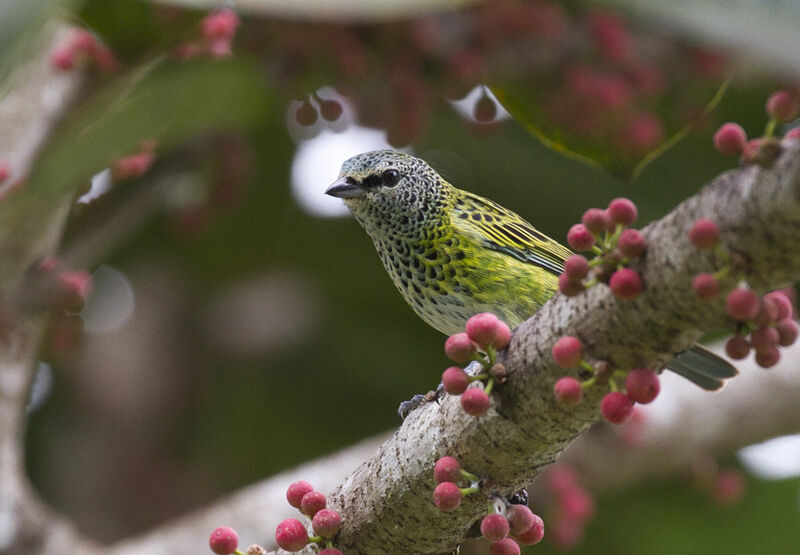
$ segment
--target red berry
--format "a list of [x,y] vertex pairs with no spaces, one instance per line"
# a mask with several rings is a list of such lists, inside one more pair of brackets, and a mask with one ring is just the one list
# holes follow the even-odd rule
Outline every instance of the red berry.
[[331,99],[322,99],[319,101],[320,115],[327,121],[337,121],[343,112],[343,108],[339,101]]
[[696,295],[703,300],[709,300],[714,298],[719,294],[720,286],[719,282],[714,275],[707,273],[701,273],[694,277],[692,283],[692,287]]
[[755,330],[751,333],[750,341],[752,346],[756,351],[757,353],[761,351],[768,351],[778,346],[779,338],[779,333],[775,327],[762,327]]
[[238,17],[234,11],[230,9],[224,9],[210,14],[204,18],[201,24],[202,33],[206,38],[213,39],[232,39],[240,22]]
[[613,294],[620,300],[632,300],[638,297],[643,288],[642,279],[638,272],[630,268],[623,268],[613,273],[609,281],[609,286]]
[[445,352],[448,357],[456,363],[465,363],[471,360],[472,356],[476,349],[474,344],[466,333],[460,332],[448,337],[445,343]]
[[581,359],[582,355],[582,344],[577,338],[570,336],[563,336],[555,343],[552,349],[552,354],[556,364],[561,367],[568,368],[577,366]]
[[653,149],[664,139],[664,127],[660,118],[654,114],[648,112],[644,112],[636,115],[621,128],[617,136],[617,141],[622,148],[633,152],[643,153]]
[[488,411],[490,403],[489,397],[484,390],[478,387],[473,387],[468,389],[460,396],[462,409],[468,414],[476,417],[484,414]]
[[777,308],[778,310],[777,315],[774,320],[779,321],[792,316],[793,312],[792,300],[781,290],[771,292],[765,295],[765,299],[771,299]]
[[319,551],[317,555],[343,555],[341,551],[335,548],[331,547]]
[[209,546],[212,552],[218,555],[230,555],[234,553],[238,546],[238,536],[235,530],[227,526],[223,526],[214,530],[211,534],[209,540]]
[[493,542],[490,546],[489,551],[489,555],[519,555],[521,552],[519,544],[510,538],[505,538],[497,542]]
[[435,487],[433,494],[433,499],[436,506],[441,510],[446,512],[453,511],[461,503],[462,495],[460,488],[455,483],[449,482],[442,482]]
[[785,347],[792,345],[796,340],[798,336],[798,326],[794,321],[789,318],[785,318],[778,322],[775,327],[779,335],[779,345]]
[[551,467],[547,474],[547,485],[555,494],[559,496],[572,489],[579,487],[578,482],[578,477],[574,470],[562,464]]
[[275,534],[276,543],[283,549],[291,552],[298,551],[307,545],[309,538],[305,526],[299,521],[292,518],[281,521],[277,527]]
[[608,216],[605,210],[597,208],[590,208],[585,211],[581,220],[584,226],[593,234],[599,234],[603,232],[608,228],[609,224]]
[[75,64],[75,53],[74,49],[71,45],[65,44],[53,49],[50,54],[50,60],[53,67],[58,70],[66,71],[74,68]]
[[780,360],[780,352],[776,345],[761,350],[757,350],[755,356],[755,360],[758,365],[764,368],[769,368],[776,365]]
[[312,526],[315,534],[324,538],[333,538],[340,530],[342,521],[340,516],[336,511],[328,509],[320,509],[314,516],[312,520]]
[[575,488],[564,493],[559,501],[563,515],[572,520],[579,521],[584,521],[592,517],[595,510],[593,498],[584,490],[579,488]]
[[624,256],[630,258],[635,258],[641,256],[644,252],[646,248],[646,241],[643,235],[638,230],[632,229],[626,229],[621,234],[618,241],[618,247],[623,255]]
[[570,377],[563,377],[556,381],[554,388],[554,394],[558,402],[570,406],[578,405],[583,399],[583,388],[580,382],[574,378]]
[[564,272],[567,276],[569,280],[577,282],[584,279],[588,275],[589,269],[589,265],[587,260],[584,256],[577,254],[573,254],[566,259],[564,263]]
[[711,249],[717,246],[719,239],[719,230],[717,224],[712,220],[703,218],[699,218],[694,223],[688,234],[690,240],[695,247],[702,249]]
[[621,224],[627,226],[633,223],[637,217],[637,209],[634,203],[630,200],[626,198],[616,198],[610,202],[606,210],[609,220],[614,224]]
[[287,489],[286,498],[290,505],[299,509],[301,506],[301,499],[309,492],[313,491],[313,486],[308,482],[303,480],[292,483]]
[[785,134],[784,138],[787,139],[800,139],[800,127],[797,127],[790,130]]
[[564,273],[559,276],[558,281],[558,288],[561,293],[569,297],[575,296],[582,292],[585,288],[583,284],[579,281],[572,280],[568,274]]
[[745,145],[741,158],[744,163],[753,163],[758,161],[762,146],[762,139],[750,139]]
[[719,472],[715,479],[713,495],[716,502],[725,505],[734,503],[740,500],[744,493],[746,485],[743,475],[739,472],[735,470],[725,470]]
[[539,516],[534,514],[534,522],[530,528],[525,532],[521,534],[515,535],[516,540],[523,545],[533,545],[539,543],[544,536],[544,524],[542,520]]
[[621,424],[630,416],[633,410],[634,403],[628,396],[620,392],[612,392],[605,395],[601,402],[601,413],[604,419],[615,424]]
[[567,236],[567,240],[571,248],[580,251],[585,251],[590,250],[595,243],[595,239],[591,232],[582,224],[575,224],[569,229]]
[[480,313],[470,317],[466,324],[466,333],[473,342],[484,348],[492,343],[497,335],[499,320],[493,313]]
[[728,356],[733,359],[738,360],[746,358],[750,351],[750,345],[746,338],[738,335],[735,335],[726,342],[725,349]]
[[509,327],[505,322],[499,321],[497,335],[492,344],[496,349],[501,350],[507,347],[510,342],[511,338],[511,331]]
[[57,293],[57,304],[61,307],[71,312],[79,312],[83,307],[91,289],[92,281],[91,275],[85,270],[60,272],[58,276],[60,287]]
[[434,477],[437,483],[450,482],[456,483],[461,479],[461,470],[460,463],[454,458],[449,456],[445,456],[438,459],[435,464],[434,471]]
[[779,123],[785,123],[791,121],[796,118],[800,109],[800,105],[796,99],[786,91],[777,91],[768,98],[766,105],[766,111],[768,115]]
[[295,112],[295,120],[302,126],[311,126],[315,124],[317,120],[317,112],[308,100],[305,100]]
[[446,369],[442,376],[442,382],[444,389],[448,394],[455,395],[461,395],[467,388],[470,383],[469,377],[463,369],[459,367],[454,366]]
[[319,510],[325,509],[327,502],[325,495],[317,491],[312,491],[305,494],[301,500],[301,504],[300,509],[302,513],[312,518]]
[[520,504],[513,504],[509,509],[506,516],[509,523],[510,531],[512,535],[519,535],[529,530],[534,524],[537,517],[526,505]]
[[755,293],[749,289],[740,287],[735,289],[730,292],[726,300],[726,309],[729,315],[737,320],[749,320],[755,317],[759,309],[759,300]]
[[653,371],[646,369],[638,369],[630,371],[626,379],[625,386],[627,394],[633,401],[642,404],[647,404],[651,402],[656,398],[660,391],[660,383],[658,375]]
[[502,514],[492,513],[483,518],[480,527],[482,535],[490,541],[497,542],[507,537],[510,530],[509,524],[506,518]]
[[742,154],[745,148],[746,140],[746,134],[743,128],[738,124],[729,122],[722,125],[714,135],[713,140],[714,147],[721,153],[725,155],[729,155],[733,156]]

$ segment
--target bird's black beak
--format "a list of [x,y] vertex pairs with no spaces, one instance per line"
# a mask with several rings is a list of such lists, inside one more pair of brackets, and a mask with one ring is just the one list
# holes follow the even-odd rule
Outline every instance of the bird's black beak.
[[342,199],[358,197],[366,193],[367,189],[363,187],[351,177],[341,177],[328,187],[325,194]]

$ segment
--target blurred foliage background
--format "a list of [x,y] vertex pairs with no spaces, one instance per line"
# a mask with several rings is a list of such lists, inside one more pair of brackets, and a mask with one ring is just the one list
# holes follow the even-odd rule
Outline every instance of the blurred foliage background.
[[[39,2],[2,39],[55,14],[96,32],[119,61],[111,74],[96,73],[85,97],[61,127],[88,125],[104,131],[80,143],[81,133],[57,133],[45,154],[79,163],[73,178],[100,171],[114,158],[131,154],[150,129],[159,142],[153,167],[136,179],[117,179],[104,195],[75,205],[61,250],[64,259],[95,270],[95,288],[81,316],[86,329],[81,342],[66,346],[57,321],[44,351],[28,434],[28,470],[44,497],[91,535],[107,542],[152,527],[225,493],[399,424],[395,409],[399,402],[435,386],[445,364],[441,336],[420,321],[394,290],[365,234],[335,201],[314,205],[346,156],[368,148],[403,147],[428,160],[455,184],[511,207],[549,235],[561,239],[585,209],[624,195],[638,203],[641,224],[660,217],[734,162],[713,150],[711,136],[719,123],[733,119],[757,137],[765,125],[764,100],[776,87],[792,87],[800,68],[760,62],[753,38],[737,49],[738,36],[653,20],[645,2],[604,3],[500,0],[464,5],[442,3],[432,15],[414,6],[355,19],[359,9],[344,2],[341,19],[330,21],[334,8],[300,14],[278,2],[243,2],[233,59],[212,60],[197,51],[202,3],[89,0],[69,3]],[[721,509],[685,482],[670,482],[596,499],[599,512],[576,551],[590,553],[794,553],[798,543],[798,481],[764,482],[750,477],[748,494],[737,507]],[[96,100],[165,53],[169,59],[139,85],[141,104],[126,114],[112,94],[107,104]],[[505,100],[519,122],[503,114],[485,89],[477,88],[459,108],[454,103],[483,82]],[[640,162],[689,125],[692,131],[644,167]],[[375,130],[368,140],[351,136],[355,123]],[[705,111],[730,75],[730,87],[713,110]],[[579,77],[588,79],[589,94],[574,83]],[[699,14],[719,3],[698,2]],[[644,128],[625,127],[643,116]],[[529,551],[558,549],[548,542]],[[567,117],[551,103],[566,103]],[[173,89],[157,77],[175,78]],[[552,141],[549,148],[529,132]]]

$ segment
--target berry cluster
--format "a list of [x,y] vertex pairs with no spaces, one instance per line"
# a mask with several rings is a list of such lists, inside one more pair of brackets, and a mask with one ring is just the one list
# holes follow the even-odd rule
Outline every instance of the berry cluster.
[[75,28],[69,31],[65,40],[50,53],[50,60],[53,67],[61,71],[67,71],[83,65],[92,65],[103,71],[111,71],[117,68],[117,62],[112,52],[90,32],[84,29]]
[[[497,351],[505,348],[510,343],[511,333],[509,327],[493,314],[481,313],[471,317],[466,323],[466,331],[449,336],[445,343],[445,353],[453,361],[460,364],[476,361],[481,363],[484,371],[472,376],[466,373],[461,367],[455,366],[447,368],[442,375],[442,382],[444,389],[448,394],[461,396],[461,405],[465,412],[473,416],[481,416],[487,412],[490,404],[489,396],[495,384],[504,382],[506,378],[505,366],[496,362]],[[485,355],[481,354],[478,349],[484,351]],[[474,387],[468,387],[474,382]]]
[[[765,368],[774,366],[780,359],[779,345],[785,347],[794,343],[798,336],[798,327],[792,318],[793,308],[791,299],[783,291],[774,291],[761,298],[749,288],[738,284],[727,295],[725,301],[726,312],[737,322],[737,333],[726,342],[726,352],[732,359],[743,359],[749,355],[751,348],[755,351],[757,364]],[[701,273],[693,278],[692,285],[695,294],[703,300],[712,300],[718,297],[725,281],[741,281],[742,277],[734,269],[730,255],[719,243],[719,230],[717,224],[711,220],[702,218],[695,221],[689,232],[689,240],[697,249],[713,250],[718,259],[722,260],[722,267],[713,273]]]
[[563,464],[556,464],[545,473],[545,485],[552,501],[552,509],[549,518],[550,540],[559,547],[566,548],[571,548],[580,542],[586,524],[595,515],[595,508],[594,501],[590,493],[581,486],[576,472],[571,468]]
[[[775,135],[776,127],[780,124],[788,123],[798,117],[800,106],[797,97],[786,91],[777,91],[768,98],[765,108],[769,119],[762,137],[752,139],[748,141],[745,130],[737,123],[729,122],[724,124],[718,129],[713,138],[713,144],[718,151],[725,155],[738,156],[743,164],[758,164],[767,168],[771,167],[780,149],[780,144]],[[790,130],[784,135],[784,139],[800,139],[800,126]]]
[[326,496],[320,492],[314,490],[312,485],[305,481],[299,481],[291,484],[287,490],[286,497],[289,503],[310,519],[315,536],[309,537],[306,527],[302,522],[293,518],[286,519],[280,522],[275,533],[276,542],[282,549],[292,552],[302,550],[308,543],[315,543],[324,544],[325,548],[319,552],[328,555],[341,555],[340,551],[332,547],[332,540],[341,529],[341,517],[336,511],[326,508],[327,504]]
[[239,18],[231,8],[224,8],[207,15],[200,23],[201,38],[182,44],[176,50],[175,54],[178,59],[186,60],[206,55],[212,58],[217,59],[229,57],[232,53],[231,46],[240,22]]
[[[525,504],[503,504],[503,511],[499,512],[493,500],[489,505],[486,516],[482,519],[480,527],[482,536],[491,542],[490,555],[520,555],[520,545],[531,545],[538,543],[544,537],[544,524],[541,518],[533,513]],[[459,505],[463,497],[481,491],[479,477],[462,469],[459,462],[454,457],[446,456],[437,460],[434,469],[434,477],[437,483],[433,493],[434,504],[441,510],[447,512],[455,510]],[[469,482],[468,486],[462,488],[457,484],[462,481]]]
[[575,296],[585,289],[600,282],[608,284],[613,294],[621,300],[634,300],[643,290],[643,282],[639,273],[628,267],[630,261],[643,255],[646,248],[646,240],[638,230],[629,227],[637,218],[637,210],[634,202],[624,198],[618,198],[611,201],[606,209],[590,208],[583,214],[581,223],[572,226],[567,235],[567,242],[576,251],[591,251],[595,256],[591,261],[580,255],[572,255],[564,262],[565,271],[559,278],[559,291],[568,296]]
[[[571,336],[563,336],[553,345],[552,354],[557,365],[564,368],[579,368],[591,374],[588,379],[581,381],[572,377],[561,377],[554,385],[554,395],[559,402],[568,406],[578,405],[583,399],[583,390],[598,384],[609,384],[611,391],[601,400],[601,413],[604,419],[615,424],[621,424],[631,416],[635,403],[646,404],[652,402],[660,391],[659,379],[656,373],[650,369],[612,370],[606,362],[601,362],[594,366],[582,358],[582,345],[579,339]],[[624,393],[615,381],[620,378],[624,378]]]

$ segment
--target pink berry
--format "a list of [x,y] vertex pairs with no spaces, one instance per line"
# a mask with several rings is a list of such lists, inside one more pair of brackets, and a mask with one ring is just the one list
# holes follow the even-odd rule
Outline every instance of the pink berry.
[[302,513],[310,517],[312,517],[320,510],[324,509],[327,504],[327,500],[324,494],[317,491],[312,491],[305,494],[301,500],[301,504],[300,509]]
[[561,367],[568,368],[577,366],[581,359],[582,355],[582,345],[579,339],[572,336],[564,336],[557,340],[552,349],[552,354],[556,364]]
[[281,521],[277,527],[275,535],[276,543],[283,549],[291,552],[298,551],[307,545],[309,538],[305,526],[299,521],[292,518]]
[[454,458],[449,456],[445,456],[438,459],[435,464],[434,471],[434,477],[437,483],[450,482],[457,483],[461,477],[461,470],[460,463]]
[[740,287],[735,289],[730,292],[726,300],[726,309],[729,315],[737,320],[749,320],[755,317],[759,309],[759,300],[756,294],[750,289]]
[[484,348],[492,343],[497,335],[499,320],[496,315],[489,313],[480,313],[470,317],[466,324],[466,333],[473,342]]
[[483,389],[477,387],[473,387],[467,389],[460,397],[462,409],[468,414],[476,417],[485,414],[488,410],[490,405],[490,401],[489,397]]
[[521,552],[519,544],[510,538],[505,538],[497,542],[493,542],[490,546],[489,551],[489,555],[519,555]]
[[315,534],[324,538],[332,538],[339,532],[342,523],[340,515],[336,511],[328,509],[320,509],[314,516],[312,520],[312,526]]
[[791,317],[793,313],[793,309],[792,302],[788,296],[781,290],[771,292],[765,295],[765,299],[771,299],[777,308],[778,310],[775,320],[778,321]]
[[507,518],[509,525],[511,534],[516,536],[528,531],[534,524],[537,517],[526,505],[518,504],[513,504],[507,512]]
[[606,421],[616,424],[620,424],[626,421],[633,411],[634,403],[628,396],[620,392],[612,392],[605,395],[601,402],[601,414]]
[[578,405],[583,399],[583,388],[580,382],[574,378],[570,377],[563,377],[556,381],[554,388],[554,394],[558,402],[570,406]]
[[583,255],[573,254],[566,259],[564,265],[564,272],[570,281],[579,281],[584,279],[588,275],[589,269],[589,265],[587,260]]
[[789,318],[785,318],[778,322],[775,327],[779,335],[779,345],[785,347],[792,345],[797,340],[798,334],[798,326],[794,321]]
[[58,70],[65,71],[75,68],[75,53],[74,49],[71,45],[65,44],[56,47],[50,54],[50,61],[53,67]]
[[743,128],[739,125],[735,123],[730,122],[722,125],[714,135],[713,140],[714,147],[722,154],[733,156],[742,154],[745,148],[746,140],[746,134]]
[[230,555],[234,553],[238,546],[238,536],[235,530],[227,526],[223,526],[214,530],[211,534],[209,540],[209,546],[212,552],[218,555]]
[[445,352],[448,357],[456,363],[465,363],[471,360],[472,356],[476,349],[474,344],[466,333],[462,332],[450,335],[445,342]]
[[561,293],[569,297],[575,296],[582,292],[585,288],[583,284],[579,281],[572,280],[568,274],[564,273],[559,276],[558,281],[558,288]]
[[482,535],[490,541],[497,542],[507,537],[510,530],[509,524],[506,518],[502,514],[492,513],[483,518],[480,527]]
[[740,500],[744,493],[746,485],[743,475],[739,472],[735,470],[725,470],[719,472],[715,479],[713,495],[716,502],[725,505],[734,503]]
[[569,490],[579,487],[578,482],[578,477],[576,473],[573,469],[562,464],[558,464],[550,468],[547,474],[547,487],[559,497]]
[[584,490],[579,488],[575,488],[563,494],[559,501],[562,511],[567,518],[578,521],[584,521],[590,518],[594,515],[595,509],[593,497]]
[[329,547],[319,551],[317,555],[343,555],[341,551],[337,548]]
[[790,130],[785,134],[784,138],[787,139],[800,139],[800,127],[797,127]]
[[436,506],[441,510],[445,512],[453,511],[460,504],[462,497],[462,493],[460,489],[455,483],[449,482],[442,482],[435,487],[433,494],[433,499]]
[[705,273],[701,273],[694,277],[692,283],[692,287],[695,293],[700,299],[707,300],[713,299],[719,294],[720,288],[719,282],[713,274]]
[[766,111],[768,115],[779,123],[785,123],[791,121],[796,118],[800,109],[800,105],[796,99],[786,91],[777,91],[768,98],[766,105]]
[[627,394],[633,401],[642,404],[647,404],[651,402],[656,398],[660,391],[660,383],[658,375],[653,371],[646,369],[638,369],[630,371],[626,379],[625,386]]
[[763,141],[759,138],[755,138],[757,139],[752,139],[746,142],[741,158],[744,163],[752,163],[756,162],[759,158]]
[[538,543],[544,538],[544,524],[542,520],[539,516],[534,514],[534,522],[530,528],[525,532],[521,534],[515,535],[515,539],[522,545],[533,545]]
[[646,248],[646,241],[643,235],[638,230],[632,229],[626,229],[621,234],[618,240],[618,247],[623,255],[624,256],[630,258],[636,258],[642,255]]
[[232,39],[240,22],[239,18],[233,10],[229,9],[223,9],[205,17],[201,24],[202,34],[209,39]]
[[470,378],[462,368],[454,366],[446,369],[442,376],[442,383],[445,391],[451,395],[461,395],[467,388],[470,383]]
[[581,220],[584,226],[593,234],[599,234],[605,231],[609,225],[608,214],[607,216],[606,211],[598,208],[590,208],[584,212]]
[[727,340],[725,347],[726,353],[730,358],[737,360],[743,359],[747,357],[750,351],[750,345],[746,338],[736,335]]
[[616,198],[610,202],[606,210],[609,220],[614,224],[620,224],[627,226],[633,223],[637,217],[637,209],[634,203],[630,200],[626,198]]
[[92,281],[91,275],[86,270],[70,271],[65,270],[59,273],[58,278],[60,287],[57,293],[57,303],[60,307],[72,312],[79,312],[83,307],[91,289]]
[[770,350],[778,346],[779,338],[779,333],[775,327],[762,327],[755,330],[751,333],[750,341],[752,346],[757,352]]
[[595,239],[591,232],[582,224],[575,224],[569,229],[567,236],[567,240],[571,248],[580,251],[585,251],[590,250],[595,243]]
[[306,494],[314,490],[313,486],[308,482],[303,480],[292,483],[287,489],[286,498],[290,505],[299,509],[301,506],[301,500]]
[[630,268],[623,268],[613,273],[609,281],[609,286],[613,294],[620,300],[632,300],[638,297],[643,288],[642,279],[638,272]]
[[762,350],[757,350],[755,356],[755,360],[758,365],[764,368],[769,368],[776,365],[780,360],[780,351],[776,346],[772,346]]
[[505,322],[499,321],[497,335],[492,344],[496,349],[500,350],[505,349],[509,345],[511,338],[511,331],[509,327]]
[[694,223],[688,234],[690,240],[695,247],[702,249],[711,249],[717,246],[719,239],[719,230],[717,224],[712,220],[703,218],[699,218]]

